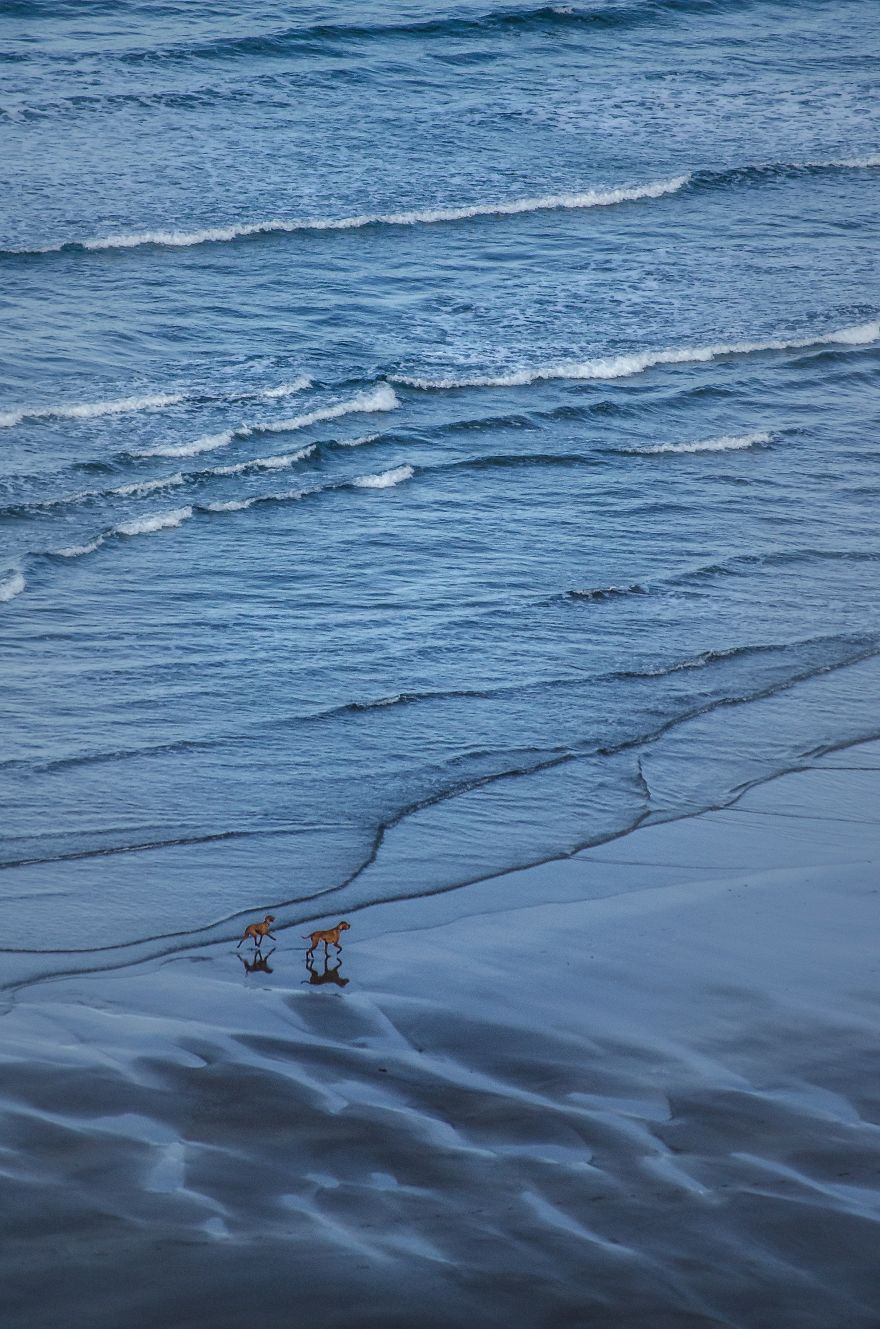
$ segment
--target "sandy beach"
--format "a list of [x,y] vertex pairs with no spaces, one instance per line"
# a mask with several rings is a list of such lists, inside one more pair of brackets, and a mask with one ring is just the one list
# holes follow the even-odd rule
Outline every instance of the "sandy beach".
[[303,925],[284,919],[265,971],[248,971],[230,941],[125,969],[38,983],[19,990],[1,1021],[4,1323],[20,1328],[235,1329],[255,1322],[268,1326],[589,1326],[594,1329],[872,1329],[879,1323],[880,1095],[878,1088],[877,818],[880,742],[816,756],[806,768],[756,786],[722,810],[641,828],[603,847],[454,892],[354,912],[340,968],[304,965]]

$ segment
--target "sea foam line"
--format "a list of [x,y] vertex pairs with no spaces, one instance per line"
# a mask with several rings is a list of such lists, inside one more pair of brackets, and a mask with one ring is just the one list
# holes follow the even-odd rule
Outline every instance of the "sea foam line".
[[342,417],[352,413],[365,413],[394,410],[401,404],[390,384],[382,383],[373,389],[351,398],[286,419],[255,424],[243,424],[229,430],[201,437],[191,442],[179,445],[172,444],[135,452],[130,455],[141,458],[157,456],[188,457],[227,446],[234,441],[258,434],[294,431],[316,423]]
[[690,176],[686,174],[669,179],[645,184],[471,204],[329,218],[271,219],[253,222],[236,223],[192,231],[157,230],[88,239],[79,243],[81,248],[91,250],[147,246],[186,247],[209,243],[226,242],[254,236],[297,232],[360,229],[372,226],[404,226],[461,221],[479,217],[504,216],[548,210],[586,209],[654,198],[676,192],[689,182]]
[[656,366],[686,363],[706,363],[723,356],[805,348],[829,344],[867,345],[880,338],[880,320],[870,321],[825,334],[818,334],[799,339],[784,339],[643,351],[583,361],[573,360],[494,374],[475,376],[450,376],[436,379],[406,375],[388,375],[392,382],[424,390],[435,390],[480,387],[508,387],[529,385],[539,381],[559,379],[584,380],[610,380],[638,374]]

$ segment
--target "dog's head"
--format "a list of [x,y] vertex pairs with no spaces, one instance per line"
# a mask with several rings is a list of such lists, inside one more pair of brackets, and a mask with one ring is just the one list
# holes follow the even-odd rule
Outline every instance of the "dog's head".
[[266,914],[264,921],[266,923],[270,923],[274,921],[274,916],[270,914]]
[[338,931],[346,930],[350,930],[350,925],[347,921],[343,921],[338,924]]

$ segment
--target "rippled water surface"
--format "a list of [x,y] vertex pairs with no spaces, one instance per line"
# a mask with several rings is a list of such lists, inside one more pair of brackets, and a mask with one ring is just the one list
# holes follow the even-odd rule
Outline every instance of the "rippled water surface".
[[[272,904],[287,923],[389,897],[447,888],[612,836],[643,820],[715,804],[808,751],[874,732],[880,627],[877,574],[880,104],[877,94],[880,9],[861,0],[790,4],[641,0],[568,5],[147,3],[18,0],[0,14],[0,259],[5,307],[0,327],[0,644],[3,678],[1,883],[12,942],[38,952],[86,948],[88,910],[103,908],[111,963],[199,938],[233,934],[239,913]],[[35,953],[28,974],[54,972],[60,957]]]

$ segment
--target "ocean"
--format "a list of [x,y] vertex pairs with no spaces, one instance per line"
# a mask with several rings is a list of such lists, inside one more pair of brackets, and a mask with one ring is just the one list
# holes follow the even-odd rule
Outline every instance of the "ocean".
[[2,868],[7,989],[82,970],[112,970],[235,937],[257,910],[272,909],[280,927],[349,915],[376,901],[433,895],[612,840],[635,826],[726,805],[752,783],[877,732],[880,365],[878,7],[866,1],[596,0],[580,4],[272,3],[110,0],[12,0],[0,12],[0,273],[0,601]]

